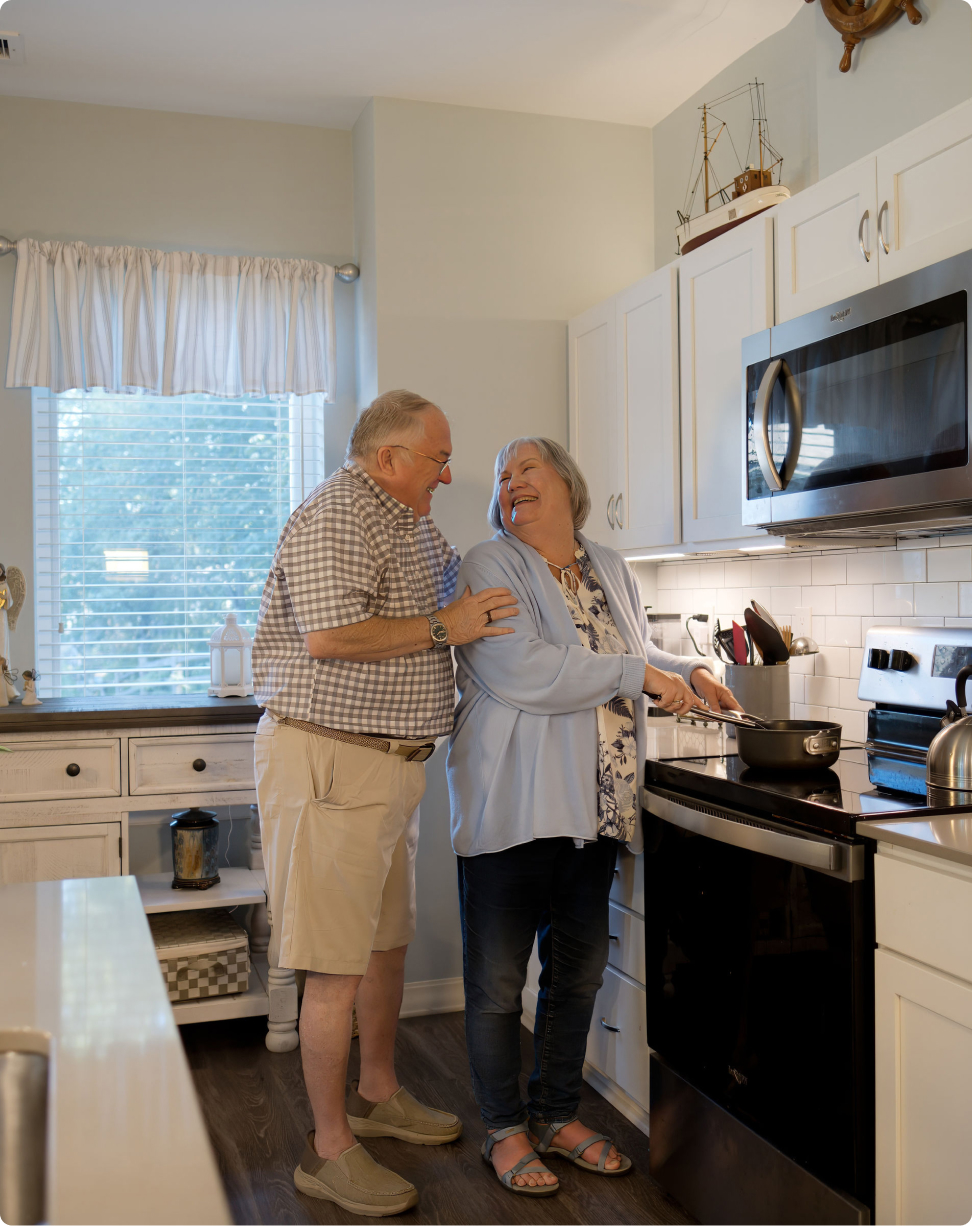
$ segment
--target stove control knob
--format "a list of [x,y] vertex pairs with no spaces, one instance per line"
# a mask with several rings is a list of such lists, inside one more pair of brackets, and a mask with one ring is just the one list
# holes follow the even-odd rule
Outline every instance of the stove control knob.
[[887,650],[879,648],[873,648],[869,650],[868,661],[868,667],[879,670],[884,670],[888,668],[890,659],[890,655]]
[[915,666],[917,662],[914,656],[910,653],[906,651],[896,649],[891,652],[890,662],[889,666],[891,670],[896,671],[906,672]]

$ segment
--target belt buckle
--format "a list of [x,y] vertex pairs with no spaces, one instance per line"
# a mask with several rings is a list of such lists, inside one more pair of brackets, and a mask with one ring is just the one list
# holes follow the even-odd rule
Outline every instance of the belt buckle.
[[401,746],[398,752],[410,762],[424,762],[431,756],[435,748],[434,742],[432,745],[425,745],[419,746],[406,753],[401,753]]

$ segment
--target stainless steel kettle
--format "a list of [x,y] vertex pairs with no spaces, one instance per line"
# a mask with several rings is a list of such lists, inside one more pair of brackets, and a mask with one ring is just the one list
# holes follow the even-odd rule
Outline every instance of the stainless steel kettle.
[[972,675],[972,665],[961,668],[956,678],[956,701],[948,701],[946,713],[942,720],[942,727],[931,743],[926,758],[926,784],[928,804],[938,806],[972,805],[972,717],[966,712],[966,682]]

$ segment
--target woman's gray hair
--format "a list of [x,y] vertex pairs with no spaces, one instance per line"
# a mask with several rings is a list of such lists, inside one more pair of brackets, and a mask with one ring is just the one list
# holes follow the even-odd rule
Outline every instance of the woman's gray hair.
[[496,458],[493,491],[488,510],[488,521],[495,531],[504,531],[499,501],[500,475],[523,446],[534,446],[541,460],[551,466],[565,482],[569,492],[574,529],[582,528],[590,514],[591,502],[587,482],[575,461],[568,451],[556,441],[542,437],[522,437],[512,441],[500,450]]
[[371,459],[378,449],[390,441],[396,443],[416,442],[424,435],[424,425],[419,415],[428,408],[439,408],[434,403],[415,393],[402,389],[398,389],[379,394],[357,419],[348,441],[346,459]]

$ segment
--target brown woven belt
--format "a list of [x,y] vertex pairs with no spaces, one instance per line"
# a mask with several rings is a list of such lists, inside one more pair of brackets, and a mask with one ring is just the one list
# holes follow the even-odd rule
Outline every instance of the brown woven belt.
[[383,739],[360,734],[356,734],[289,717],[277,717],[277,722],[313,734],[385,753],[403,757],[412,762],[424,762],[431,756],[436,747],[434,741],[419,744],[391,739]]

